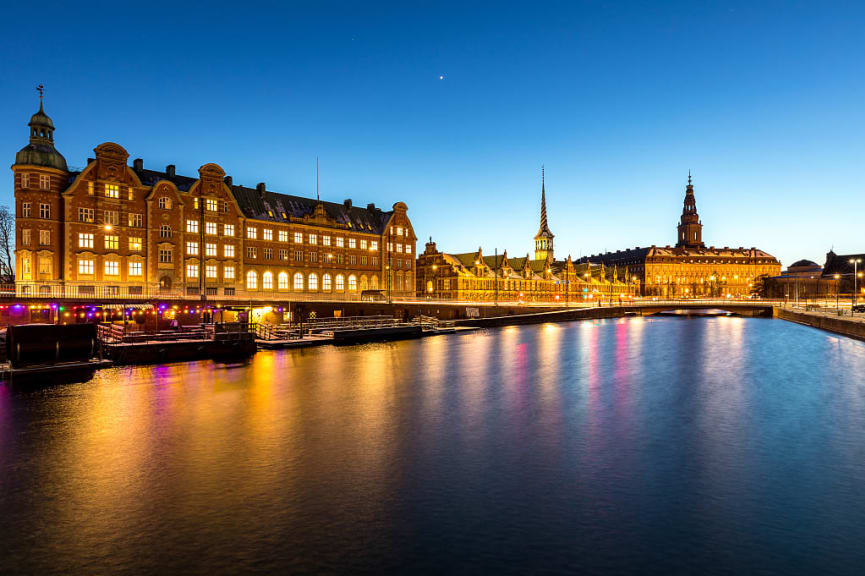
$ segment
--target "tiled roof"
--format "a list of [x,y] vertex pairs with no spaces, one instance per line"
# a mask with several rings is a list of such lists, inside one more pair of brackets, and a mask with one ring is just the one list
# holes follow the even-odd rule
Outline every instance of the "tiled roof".
[[172,182],[180,191],[188,191],[197,180],[196,178],[178,175],[171,176],[164,172],[156,171],[148,169],[136,169],[132,168],[144,186],[152,186],[161,180],[166,180]]
[[[318,201],[314,199],[265,191],[263,195],[255,188],[233,185],[230,188],[244,215],[249,218],[278,222],[287,222],[292,218],[301,218],[314,213]],[[376,208],[350,206],[331,202],[321,202],[326,214],[338,223],[342,224],[355,231],[383,234],[387,223],[392,215],[392,211],[386,211]],[[152,186],[161,180],[171,181],[180,191],[189,191],[198,178],[179,175],[170,175],[166,172],[133,168],[143,185]]]
[[[291,217],[300,218],[314,213],[318,201],[314,199],[265,191],[263,197],[256,189],[240,186],[231,186],[232,191],[241,209],[247,217],[278,222],[287,222]],[[322,205],[326,214],[337,222],[348,226],[352,230],[379,234],[383,234],[387,223],[390,219],[392,212],[374,208],[357,207],[348,205],[322,201]]]

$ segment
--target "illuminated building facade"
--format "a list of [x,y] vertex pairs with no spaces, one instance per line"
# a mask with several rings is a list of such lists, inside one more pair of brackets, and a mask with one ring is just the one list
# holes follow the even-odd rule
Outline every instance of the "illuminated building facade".
[[506,250],[502,254],[484,255],[480,246],[476,252],[450,254],[439,251],[431,238],[417,262],[417,295],[422,298],[480,302],[510,301],[562,303],[616,301],[640,291],[636,278],[629,275],[627,269],[609,268],[602,264],[574,263],[569,255],[565,260],[554,260],[553,235],[548,226],[543,174],[539,231],[534,239],[535,257],[509,257]]
[[773,256],[756,248],[706,247],[702,239],[702,225],[697,210],[693,184],[689,173],[682,213],[677,229],[678,238],[676,246],[636,248],[590,256],[580,260],[610,266],[625,267],[638,279],[644,296],[665,297],[733,297],[750,296],[759,279],[779,275],[781,263]]
[[260,300],[358,299],[364,290],[381,290],[397,297],[414,295],[416,238],[404,203],[398,202],[387,212],[372,205],[356,208],[349,199],[342,204],[270,192],[262,182],[253,188],[235,185],[217,164],[202,165],[196,178],[179,175],[171,164],[163,171],[146,170],[140,158],[128,166],[128,152],[114,142],[97,145],[94,156],[81,171],[71,171],[54,145],[54,125],[41,106],[30,121],[30,142],[17,155],[13,169],[16,210],[16,289],[18,295],[57,298],[194,298]]

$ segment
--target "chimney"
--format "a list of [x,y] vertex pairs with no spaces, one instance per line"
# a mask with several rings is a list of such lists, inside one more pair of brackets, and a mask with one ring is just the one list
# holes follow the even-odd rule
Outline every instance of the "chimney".
[[133,166],[134,170],[139,171],[143,170],[143,159],[139,158],[135,158],[133,162]]
[[375,204],[373,203],[368,203],[367,208],[368,211],[375,211],[376,209]]
[[349,197],[349,199],[344,200],[344,205],[346,209],[351,209],[352,207],[352,201]]
[[229,186],[230,188],[233,184],[233,181],[232,176],[226,176],[224,179],[225,184]]
[[266,190],[266,184],[263,182],[261,182],[257,184],[256,189],[261,197],[263,198]]
[[171,164],[170,164],[166,166],[165,172],[168,177],[171,178],[175,177],[176,173],[176,169],[175,165]]

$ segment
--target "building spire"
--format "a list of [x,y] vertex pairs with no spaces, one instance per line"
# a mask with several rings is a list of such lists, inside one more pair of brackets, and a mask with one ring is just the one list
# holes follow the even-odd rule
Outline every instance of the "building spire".
[[44,87],[42,84],[38,85],[36,89],[39,94],[40,102],[40,112],[44,112],[43,104],[44,92]]
[[692,184],[692,178],[690,169],[689,168],[688,175],[688,186],[691,186]]
[[540,227],[540,232],[548,229],[547,219],[547,215],[545,197],[545,169],[543,164],[542,167],[542,197],[541,204]]

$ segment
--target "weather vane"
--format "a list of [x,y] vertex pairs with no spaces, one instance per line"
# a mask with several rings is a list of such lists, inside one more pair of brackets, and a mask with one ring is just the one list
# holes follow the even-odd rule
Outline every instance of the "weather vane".
[[40,85],[38,85],[36,89],[39,94],[40,100],[40,104],[42,104],[44,95],[44,87],[41,83]]

